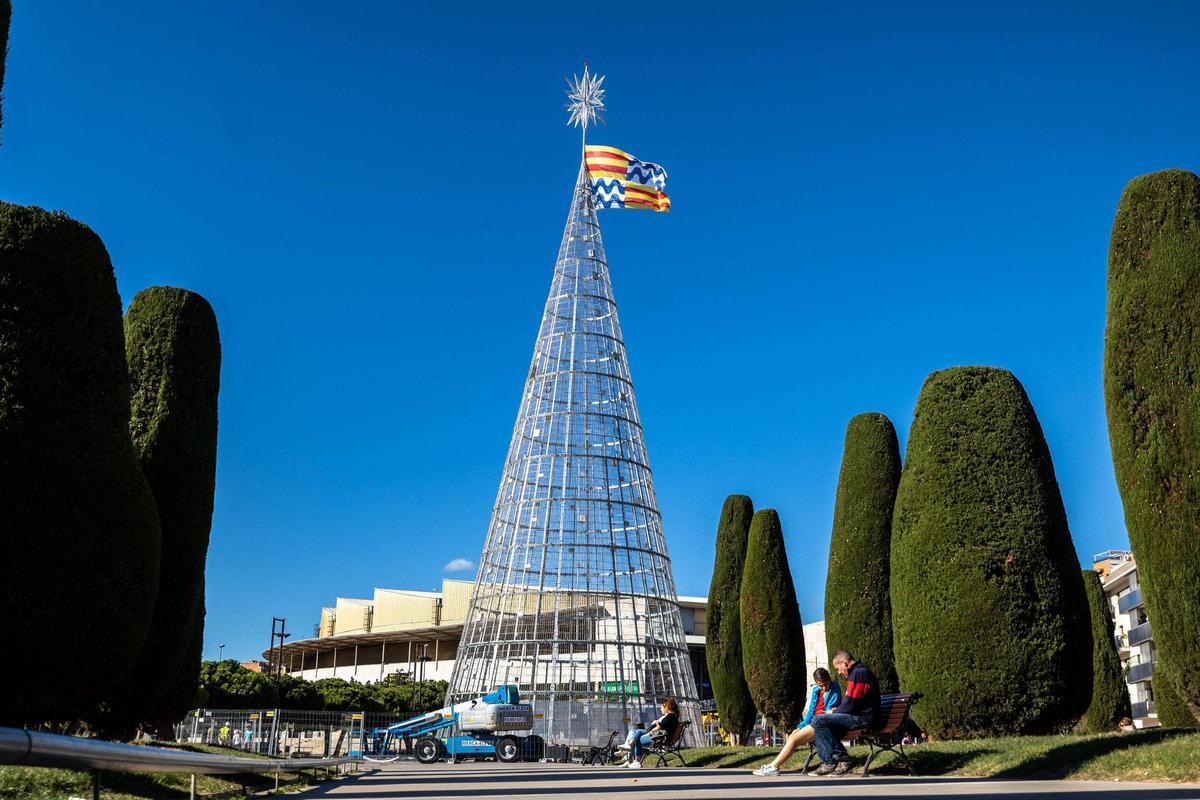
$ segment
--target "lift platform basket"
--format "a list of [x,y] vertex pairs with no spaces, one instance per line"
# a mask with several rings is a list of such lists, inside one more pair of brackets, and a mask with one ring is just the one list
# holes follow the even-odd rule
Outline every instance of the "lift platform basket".
[[459,725],[463,731],[518,731],[531,730],[533,726],[533,711],[530,705],[493,704],[481,704],[459,712]]

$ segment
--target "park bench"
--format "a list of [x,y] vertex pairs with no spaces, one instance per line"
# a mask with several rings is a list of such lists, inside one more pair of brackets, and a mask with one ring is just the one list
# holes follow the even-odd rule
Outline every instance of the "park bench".
[[[880,726],[875,729],[857,729],[849,732],[842,737],[842,741],[849,744],[859,741],[868,743],[870,751],[864,763],[862,773],[864,777],[869,776],[870,764],[879,753],[886,751],[896,754],[911,774],[916,774],[901,742],[896,741],[896,733],[908,718],[910,708],[920,697],[920,693],[899,693],[881,696]],[[816,747],[810,743],[808,755],[801,770],[801,774],[806,774],[812,761],[816,756]]]
[[653,766],[669,766],[671,758],[678,759],[680,766],[687,766],[681,752],[684,736],[690,721],[684,720],[679,722],[672,736],[646,746],[646,752],[643,758],[643,764],[648,767]]
[[585,765],[609,765],[617,762],[617,757],[615,747],[615,742],[619,734],[617,731],[612,731],[604,745],[591,747],[582,756],[581,763]]

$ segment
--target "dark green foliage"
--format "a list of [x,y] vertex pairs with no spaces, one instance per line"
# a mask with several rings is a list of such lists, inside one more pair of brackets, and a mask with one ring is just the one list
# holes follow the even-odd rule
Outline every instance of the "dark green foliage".
[[0,722],[33,722],[76,718],[100,699],[130,668],[145,642],[158,586],[160,531],[154,500],[139,467],[129,432],[129,387],[118,294],[110,259],[100,239],[89,228],[59,213],[0,203],[0,508],[2,512],[0,569],[6,658],[0,658]]
[[1056,731],[1076,722],[1086,709],[1091,693],[1091,635],[1086,597],[1051,459],[1039,422],[1020,382],[1008,371],[987,367],[959,367],[930,374],[919,396],[898,491],[893,523],[891,589],[896,665],[902,687],[926,695],[912,710],[916,722],[937,737]]
[[1152,683],[1154,693],[1156,712],[1160,725],[1170,728],[1191,727],[1197,727],[1198,721],[1175,688],[1173,677],[1162,667],[1160,662],[1160,666],[1156,667]]
[[[446,681],[429,680],[415,683],[406,672],[397,671],[378,683],[363,684],[336,678],[323,679],[311,682],[289,675],[279,676],[280,708],[303,710],[343,710],[384,711],[396,713],[420,713],[443,707],[448,686]],[[275,707],[275,676],[246,670],[235,660],[202,662],[195,707],[238,709]]]
[[1084,728],[1096,734],[1115,730],[1120,719],[1131,715],[1131,706],[1129,694],[1115,641],[1115,630],[1109,601],[1104,592],[1099,575],[1094,570],[1083,570],[1082,574],[1089,604],[1093,645],[1093,684],[1091,702],[1084,716]]
[[1200,178],[1185,170],[1168,170],[1137,177],[1124,190],[1112,229],[1108,266],[1108,302],[1104,360],[1104,387],[1114,466],[1125,513],[1125,520],[1160,661],[1176,678],[1176,687],[1193,712],[1200,712],[1200,446],[1200,338],[1196,334],[1200,311]]
[[201,587],[201,598],[191,625],[191,641],[167,687],[153,704],[151,721],[159,739],[168,740],[173,736],[172,724],[183,718],[187,711],[197,706],[197,697],[200,681],[206,609]]
[[706,621],[706,659],[721,725],[743,744],[755,722],[755,707],[743,673],[740,610],[741,585],[751,520],[754,513],[751,498],[744,495],[731,495],[725,500],[718,525],[714,569],[710,587]]
[[11,0],[0,0],[0,128],[3,123],[3,91],[8,40],[12,11]]
[[777,727],[789,729],[801,718],[806,700],[807,675],[802,624],[778,515],[773,508],[755,512],[750,527],[741,587],[740,606],[743,670],[750,693],[758,710]]
[[841,649],[847,649],[876,673],[883,694],[899,691],[893,656],[891,605],[889,590],[892,515],[901,468],[897,432],[884,414],[868,413],[852,417],[846,432],[843,457],[836,495],[825,599],[826,642],[831,655]]
[[[162,528],[160,583],[152,627],[136,667],[111,702],[117,718],[132,723],[156,719],[166,710],[159,708],[187,654],[204,632],[193,630],[198,611],[203,620],[203,578],[213,510],[217,441],[217,408],[221,355],[217,322],[209,303],[198,294],[173,287],[151,287],[136,294],[125,316],[125,347],[132,388],[130,430],[143,472],[155,497]],[[198,653],[186,672],[198,670]],[[177,701],[169,705],[174,712],[179,710]]]

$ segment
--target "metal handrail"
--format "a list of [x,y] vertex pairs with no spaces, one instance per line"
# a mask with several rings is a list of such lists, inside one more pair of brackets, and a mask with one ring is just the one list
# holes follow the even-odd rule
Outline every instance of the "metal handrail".
[[258,759],[181,751],[148,746],[132,745],[0,726],[0,764],[97,770],[116,772],[161,772],[207,774],[275,773],[305,769],[326,768],[357,761],[356,757],[293,759]]

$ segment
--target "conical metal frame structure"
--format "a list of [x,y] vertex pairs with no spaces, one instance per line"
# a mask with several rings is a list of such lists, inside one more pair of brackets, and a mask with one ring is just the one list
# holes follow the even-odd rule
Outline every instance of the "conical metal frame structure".
[[449,692],[452,703],[470,699],[503,684],[515,683],[535,711],[535,732],[551,743],[582,744],[602,741],[612,731],[658,718],[661,699],[675,696],[694,739],[698,730],[697,694],[602,239],[585,167],[581,166],[530,366],[457,655]]

